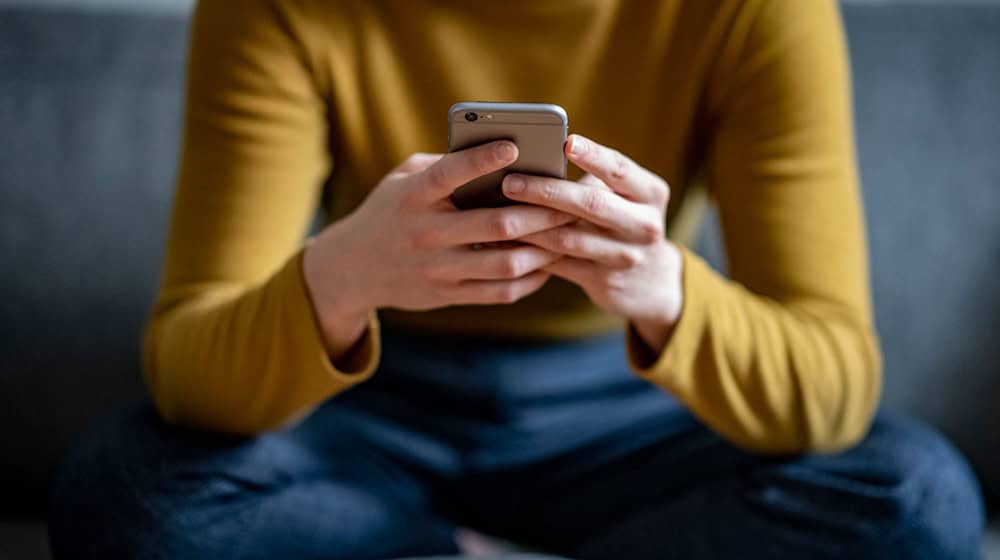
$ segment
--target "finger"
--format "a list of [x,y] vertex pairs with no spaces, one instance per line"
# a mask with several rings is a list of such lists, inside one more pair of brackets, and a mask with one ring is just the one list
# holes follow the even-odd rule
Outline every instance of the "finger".
[[567,225],[523,237],[521,241],[552,252],[590,261],[614,268],[627,268],[637,265],[642,257],[638,248],[608,236],[596,228],[577,225]]
[[447,154],[421,172],[412,176],[413,184],[419,198],[427,202],[436,202],[448,197],[459,187],[476,178],[504,168],[517,160],[518,152],[515,143],[505,140],[501,140]]
[[650,243],[662,234],[663,226],[659,210],[651,206],[630,201],[613,192],[597,187],[553,178],[516,174],[506,176],[503,184],[504,194],[514,200],[547,207],[568,213],[600,226],[616,231],[627,238]]
[[473,250],[465,248],[451,251],[435,268],[432,274],[436,279],[455,281],[478,280],[510,280],[528,275],[560,259],[561,255],[530,245],[523,245],[515,248],[505,249],[487,249]]
[[572,258],[563,258],[545,267],[543,271],[564,279],[582,287],[590,286],[601,271],[600,267],[592,262],[584,260]]
[[592,174],[588,173],[581,177],[578,181],[579,183],[596,187],[611,191],[613,190],[608,185],[598,178]]
[[445,154],[419,153],[414,153],[394,168],[392,172],[406,175],[421,172],[439,161]]
[[455,299],[455,304],[476,305],[484,305],[507,304],[513,303],[539,290],[551,277],[548,272],[539,271],[514,280],[470,280],[459,284],[452,289],[451,296]]
[[585,171],[592,174],[617,192],[632,200],[643,202],[664,202],[669,192],[666,182],[660,177],[639,165],[616,150],[611,149],[579,135],[573,134],[566,145],[567,159]]
[[521,237],[570,223],[576,220],[575,216],[546,207],[522,205],[499,208],[474,209],[457,212],[450,212],[438,215],[424,231],[415,234],[414,243],[422,247],[441,247],[515,240]]

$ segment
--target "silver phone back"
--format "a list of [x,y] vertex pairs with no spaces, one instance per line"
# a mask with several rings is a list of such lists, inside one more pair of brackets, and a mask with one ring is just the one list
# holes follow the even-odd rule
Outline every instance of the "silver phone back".
[[[503,179],[507,174],[514,172],[562,178],[566,177],[566,161],[563,149],[567,136],[568,119],[565,111],[557,105],[547,104],[466,102],[453,105],[449,111],[449,151],[451,152],[500,139],[509,139],[518,146],[519,155],[517,160],[506,168],[474,180],[459,188],[451,197],[458,208],[502,207],[516,203],[503,195],[500,187]],[[477,118],[472,122],[466,116],[473,112]]]

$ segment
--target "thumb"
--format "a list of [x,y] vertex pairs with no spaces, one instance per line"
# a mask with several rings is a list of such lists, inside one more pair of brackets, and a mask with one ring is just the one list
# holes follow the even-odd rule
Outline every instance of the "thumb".
[[448,197],[461,186],[481,176],[503,169],[517,160],[518,152],[516,145],[508,140],[500,140],[447,154],[421,172],[413,175],[410,179],[413,183],[413,187],[421,192],[420,197],[428,203],[437,202]]

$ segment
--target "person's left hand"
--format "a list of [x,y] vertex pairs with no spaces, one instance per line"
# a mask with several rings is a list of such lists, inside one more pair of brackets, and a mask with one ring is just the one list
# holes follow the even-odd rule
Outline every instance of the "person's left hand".
[[566,256],[543,268],[549,272],[579,285],[595,304],[632,322],[638,333],[653,351],[659,352],[666,344],[683,307],[682,258],[680,251],[664,237],[666,207],[669,199],[669,187],[663,179],[618,152],[578,135],[572,135],[566,144],[567,159],[589,174],[577,182],[514,173],[506,177],[503,184],[504,194],[513,200],[553,208],[579,217],[580,221],[523,237],[518,240]]

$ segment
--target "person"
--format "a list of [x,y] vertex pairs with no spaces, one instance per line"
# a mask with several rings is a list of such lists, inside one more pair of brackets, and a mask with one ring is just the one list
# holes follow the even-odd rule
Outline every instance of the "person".
[[[54,557],[375,559],[457,552],[456,529],[462,526],[539,550],[582,559],[739,558],[975,558],[983,515],[980,494],[966,464],[940,436],[913,420],[878,413],[881,367],[868,285],[864,228],[852,136],[849,69],[836,1],[630,2],[623,0],[401,1],[201,0],[192,27],[184,147],[163,278],[145,339],[145,369],[153,403],[136,405],[88,433],[52,489],[51,540]],[[518,148],[505,140],[445,155],[447,108],[456,101],[479,99],[556,103],[568,109],[572,131],[565,150],[574,170],[567,181],[513,174],[502,185],[518,206],[458,211],[448,197],[461,184],[514,162]],[[725,242],[728,278],[688,250],[707,191],[717,204]],[[318,206],[325,210],[325,227],[303,242]]]

